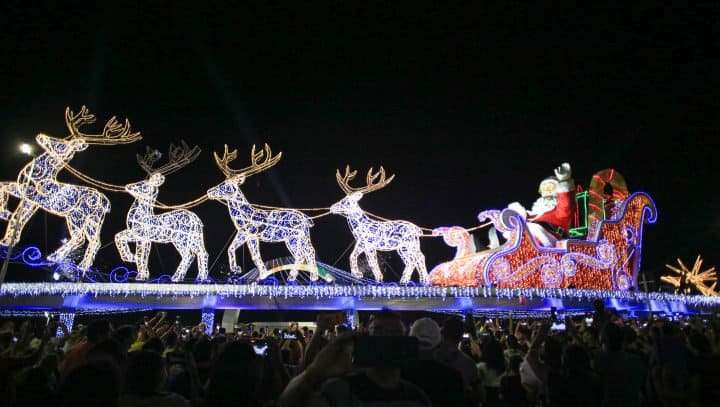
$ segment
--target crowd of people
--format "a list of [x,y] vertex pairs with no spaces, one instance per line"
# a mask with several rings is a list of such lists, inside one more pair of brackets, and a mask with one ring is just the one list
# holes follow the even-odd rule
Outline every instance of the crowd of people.
[[325,314],[318,315],[315,331],[291,323],[286,329],[226,332],[218,329],[209,336],[203,323],[188,329],[167,320],[163,312],[134,325],[115,326],[100,316],[84,326],[76,325],[71,331],[54,320],[41,324],[5,322],[0,329],[0,404],[7,406],[402,406],[714,406],[720,399],[720,321],[716,317],[627,319],[599,305],[593,314],[562,318],[554,314],[546,319],[489,319],[452,316],[404,321],[401,315],[388,311],[377,312],[354,330]]

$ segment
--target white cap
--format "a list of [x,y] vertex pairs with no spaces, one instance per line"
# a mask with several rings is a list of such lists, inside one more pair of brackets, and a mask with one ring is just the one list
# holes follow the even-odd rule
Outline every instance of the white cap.
[[441,342],[441,334],[439,325],[431,318],[422,318],[415,321],[412,325],[410,329],[409,335],[417,338],[421,348],[426,350],[434,348]]

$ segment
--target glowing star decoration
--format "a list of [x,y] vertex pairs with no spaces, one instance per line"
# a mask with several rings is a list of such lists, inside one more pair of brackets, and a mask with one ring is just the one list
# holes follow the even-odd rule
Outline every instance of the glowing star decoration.
[[371,219],[359,206],[358,202],[366,193],[381,189],[392,181],[394,175],[387,179],[382,166],[376,174],[371,167],[366,177],[366,186],[358,188],[349,187],[349,183],[356,175],[358,171],[352,171],[348,165],[343,176],[338,169],[335,177],[341,189],[346,193],[346,197],[331,206],[331,212],[346,217],[356,242],[350,256],[350,265],[352,274],[356,277],[361,278],[362,274],[358,267],[358,258],[361,253],[365,254],[372,272],[377,282],[384,280],[377,260],[377,251],[396,251],[402,259],[405,265],[400,284],[408,284],[414,269],[418,271],[420,283],[424,285],[428,284],[428,274],[425,263],[425,257],[421,251],[419,238],[423,235],[421,228],[407,221],[381,221]]
[[[149,176],[146,180],[124,186],[126,191],[136,199],[127,215],[127,229],[116,234],[115,242],[123,261],[136,263],[138,270],[137,280],[145,280],[149,278],[148,260],[152,243],[172,243],[181,255],[181,261],[172,278],[175,282],[182,280],[195,257],[198,263],[198,280],[203,280],[207,278],[208,255],[205,249],[203,234],[203,223],[197,215],[185,209],[174,210],[160,214],[154,214],[154,207],[160,187],[164,182],[166,176],[187,165],[198,157],[200,150],[197,146],[191,149],[183,141],[180,146],[170,146],[168,163],[158,169],[152,167],[163,155],[156,150],[149,149],[144,156],[137,155],[138,163]],[[136,253],[132,255],[128,242],[136,243]]]
[[[90,268],[100,247],[100,232],[105,216],[111,209],[110,200],[103,194],[92,188],[59,182],[56,175],[67,165],[76,152],[85,150],[89,145],[111,145],[131,143],[141,139],[140,132],[132,133],[128,119],[121,125],[114,116],[105,125],[101,135],[89,135],[81,133],[78,129],[81,125],[93,123],[95,118],[84,105],[76,115],[68,107],[64,115],[70,135],[63,139],[50,137],[40,133],[35,139],[45,152],[36,157],[21,170],[16,182],[0,183],[0,218],[10,221],[1,244],[8,246],[14,245],[20,240],[23,229],[29,220],[38,209],[42,209],[52,214],[65,218],[71,238],[52,254],[48,256],[48,260],[54,262],[63,262],[70,253],[80,248],[87,240],[88,244],[78,268],[85,270]],[[21,200],[12,215],[6,208],[8,196],[13,196]]]
[[661,277],[661,280],[674,286],[679,294],[689,294],[692,286],[703,295],[708,296],[716,296],[720,295],[716,289],[717,283],[717,278],[714,267],[701,271],[703,261],[699,255],[696,259],[692,269],[688,269],[680,259],[677,259],[680,268],[666,264],[667,268],[677,274],[677,276],[668,275]]
[[250,155],[250,166],[235,170],[230,168],[228,164],[237,158],[237,149],[230,152],[226,144],[222,158],[214,152],[216,164],[226,177],[225,181],[206,192],[210,199],[226,202],[237,233],[228,249],[229,263],[232,271],[236,273],[241,271],[236,260],[236,250],[246,244],[250,252],[253,261],[259,272],[259,279],[263,279],[270,275],[260,255],[259,242],[284,242],[295,261],[289,272],[289,280],[296,280],[301,265],[305,264],[310,271],[310,279],[314,281],[318,279],[318,273],[314,248],[311,242],[309,230],[313,225],[311,218],[296,210],[264,210],[253,207],[246,199],[240,188],[247,177],[263,171],[273,166],[281,159],[282,153],[273,156],[270,148],[266,143],[264,149],[257,152],[254,145]]

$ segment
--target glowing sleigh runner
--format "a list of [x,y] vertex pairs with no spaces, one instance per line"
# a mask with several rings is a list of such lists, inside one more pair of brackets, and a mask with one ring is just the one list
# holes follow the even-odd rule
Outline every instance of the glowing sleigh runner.
[[[613,290],[627,290],[636,286],[641,257],[643,224],[656,222],[657,213],[654,203],[648,194],[640,192],[629,194],[621,175],[613,170],[604,170],[594,175],[588,191],[577,191],[574,227],[569,230],[570,238],[557,240],[551,248],[542,244],[531,232],[530,224],[521,213],[512,209],[482,211],[478,216],[480,221],[489,220],[495,229],[507,237],[506,243],[484,251],[476,252],[473,238],[465,229],[458,227],[439,228],[434,230],[434,234],[442,236],[446,244],[458,248],[454,260],[437,265],[430,273],[430,284],[438,286],[491,286],[501,288],[567,288]],[[612,194],[603,193],[607,183],[612,187]]]

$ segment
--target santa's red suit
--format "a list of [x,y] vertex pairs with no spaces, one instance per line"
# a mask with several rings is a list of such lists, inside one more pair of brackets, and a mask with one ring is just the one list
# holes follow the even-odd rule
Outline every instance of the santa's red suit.
[[[574,213],[573,197],[574,183],[570,177],[571,169],[569,164],[565,163],[555,170],[555,176],[544,180],[540,185],[539,191],[542,195],[533,205],[532,209],[528,211],[517,202],[511,204],[507,207],[513,210],[527,221],[528,230],[539,244],[546,247],[555,247],[560,236],[555,229],[561,229],[563,233],[567,233],[572,224]],[[544,192],[545,187],[550,187],[552,192]]]
[[553,208],[530,219],[533,222],[545,222],[561,229],[566,232],[568,231],[572,223],[574,212],[573,197],[573,193],[570,189],[572,186],[572,181],[567,181],[563,182],[559,182],[556,198],[556,206]]

